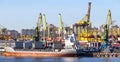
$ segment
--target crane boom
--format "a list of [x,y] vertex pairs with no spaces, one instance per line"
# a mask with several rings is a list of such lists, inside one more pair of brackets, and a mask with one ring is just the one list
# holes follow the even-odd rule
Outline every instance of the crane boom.
[[37,26],[39,29],[40,32],[40,27],[42,23],[42,13],[40,13],[37,24]]
[[91,2],[89,2],[88,5],[88,15],[87,13],[88,17],[87,23],[88,22],[90,21],[90,14],[91,6]]
[[46,35],[45,37],[46,27],[46,18],[45,14],[43,14],[44,18],[43,22],[43,26],[44,32],[43,31],[44,41],[45,39]]
[[35,29],[36,32],[35,41],[39,41],[39,37],[41,36],[39,36],[40,32],[40,28],[42,23],[42,14],[40,13],[37,24],[37,27]]
[[60,30],[64,29],[63,28],[63,25],[62,18],[61,14],[59,14],[60,22]]
[[43,25],[45,31],[46,29],[46,18],[45,14],[43,14],[44,18]]
[[112,23],[111,11],[109,10],[107,15],[107,19],[106,23],[108,27],[109,29],[109,27]]

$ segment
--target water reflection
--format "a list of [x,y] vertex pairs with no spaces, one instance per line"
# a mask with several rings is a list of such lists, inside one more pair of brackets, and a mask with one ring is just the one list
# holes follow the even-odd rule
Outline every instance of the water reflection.
[[78,58],[76,57],[64,57],[63,60],[63,62],[77,62]]
[[108,58],[103,58],[103,62],[110,62],[110,59]]
[[21,57],[23,58],[17,57],[8,57],[0,56],[0,62],[120,62],[120,58],[100,58],[86,57],[81,57],[83,58],[79,57],[60,57],[62,58],[58,57],[50,58],[51,57],[47,58],[36,58],[28,57],[30,58],[26,57]]

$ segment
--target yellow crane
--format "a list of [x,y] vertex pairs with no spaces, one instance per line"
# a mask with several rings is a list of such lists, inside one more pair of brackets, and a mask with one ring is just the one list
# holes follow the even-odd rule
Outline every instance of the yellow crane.
[[109,9],[108,11],[106,23],[107,25],[107,29],[109,29],[109,28],[112,23],[111,11]]
[[63,29],[63,25],[62,18],[61,14],[59,13],[60,25],[59,29],[62,30]]
[[72,26],[75,27],[76,27],[77,35],[78,33],[78,38],[76,38],[80,41],[89,41],[87,37],[91,35],[92,35],[91,28],[90,15],[91,6],[91,2],[89,2],[88,5],[88,12],[85,16],[84,18],[83,18],[74,25]]
[[46,24],[46,18],[45,14],[43,14],[44,18],[43,23],[43,28],[44,32],[43,33],[44,39],[45,39],[46,27],[47,22]]
[[35,29],[36,33],[35,40],[38,41],[39,41],[40,28],[41,28],[42,22],[42,13],[40,13],[37,24],[37,27]]
[[59,14],[60,23],[59,32],[59,38],[61,34],[62,37],[62,35],[61,31],[63,30],[63,26],[62,17],[60,13]]

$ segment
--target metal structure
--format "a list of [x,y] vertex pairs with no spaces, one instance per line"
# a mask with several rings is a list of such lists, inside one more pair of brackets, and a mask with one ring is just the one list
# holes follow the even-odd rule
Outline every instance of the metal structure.
[[40,33],[40,29],[42,24],[42,14],[40,13],[37,24],[37,27],[35,29],[36,32],[35,41],[39,41],[40,35],[39,37]]
[[112,23],[111,11],[109,10],[108,12],[106,24],[104,27],[104,40],[106,44],[107,47],[109,41],[108,40],[109,28]]
[[59,37],[63,36],[62,35],[63,27],[62,17],[60,13],[59,16],[60,22],[59,33]]
[[[108,33],[109,35],[109,28],[112,23],[111,11],[109,9],[107,16],[107,18],[106,23],[104,27],[104,31],[103,34],[102,39],[104,43],[102,44],[100,48],[104,50],[103,51],[107,49],[109,50],[108,45],[109,47]],[[104,51],[107,52],[109,51]]]
[[88,5],[88,15],[87,13],[88,17],[87,23],[88,22],[90,21],[90,16],[91,6],[91,2],[89,2]]
[[88,37],[90,34],[90,32],[89,32],[91,28],[90,15],[91,6],[91,2],[89,2],[88,5],[88,12],[84,18],[83,17],[80,21],[79,20],[77,24],[76,22],[73,26],[73,30],[77,35],[78,40],[83,41],[88,41],[88,39],[84,37]]
[[[43,14],[44,18],[43,23],[43,31],[44,29],[43,36],[45,40],[46,36],[46,34],[45,36],[46,32],[46,26],[47,22],[46,24],[46,18],[45,14]],[[48,32],[48,34],[49,34],[49,33]]]

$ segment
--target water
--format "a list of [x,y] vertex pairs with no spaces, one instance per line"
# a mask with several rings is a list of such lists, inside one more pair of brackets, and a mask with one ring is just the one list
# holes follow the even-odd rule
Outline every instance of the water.
[[120,58],[95,58],[85,57],[81,58],[73,57],[68,57],[54,58],[27,58],[23,57],[25,58],[11,57],[6,57],[0,56],[0,62],[120,62]]

